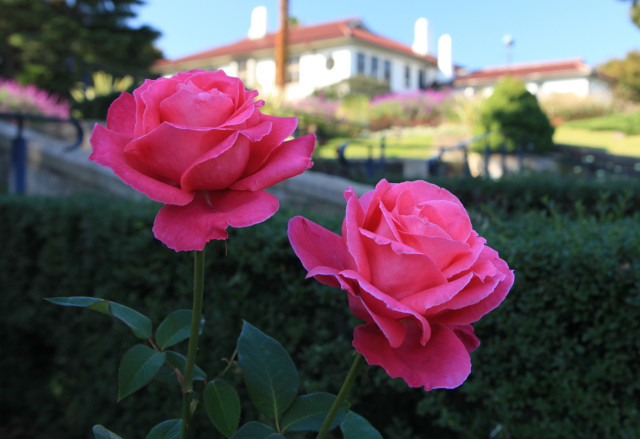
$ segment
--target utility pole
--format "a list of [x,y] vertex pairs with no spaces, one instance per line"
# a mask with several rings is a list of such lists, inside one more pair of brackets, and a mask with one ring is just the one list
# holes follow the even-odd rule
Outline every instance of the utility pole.
[[288,11],[289,7],[289,0],[280,0],[280,26],[277,34],[276,35],[275,60],[276,64],[276,86],[279,91],[283,93],[287,78],[288,52],[289,32],[288,34],[289,19],[289,15]]

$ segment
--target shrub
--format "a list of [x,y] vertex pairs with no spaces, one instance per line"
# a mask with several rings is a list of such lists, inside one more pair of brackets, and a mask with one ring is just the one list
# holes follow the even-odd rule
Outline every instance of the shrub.
[[[371,368],[350,399],[357,409],[390,439],[426,438],[486,437],[500,425],[503,431],[495,437],[541,438],[558,437],[638,437],[640,386],[632,366],[640,361],[640,319],[640,216],[616,201],[617,193],[609,186],[574,187],[569,180],[546,187],[550,194],[541,202],[536,188],[519,198],[512,180],[479,187],[478,179],[466,184],[446,184],[471,207],[474,226],[516,271],[516,285],[502,306],[477,324],[476,331],[483,344],[473,355],[473,373],[461,389],[424,392],[387,377],[379,368]],[[143,437],[150,426],[179,412],[179,403],[172,404],[178,389],[154,385],[116,404],[117,360],[134,341],[126,328],[104,316],[81,310],[55,307],[42,301],[43,297],[77,295],[104,297],[144,311],[157,324],[172,308],[190,306],[191,255],[173,253],[152,237],[151,226],[157,205],[92,196],[54,199],[0,196],[0,239],[2,243],[0,279],[0,336],[9,348],[0,359],[0,436],[67,438],[87,437],[91,424],[101,423],[125,437]],[[344,293],[305,279],[305,273],[286,240],[286,222],[293,213],[284,209],[269,221],[247,229],[231,230],[226,257],[223,242],[208,246],[205,313],[207,323],[197,363],[210,373],[222,370],[244,319],[281,341],[300,368],[304,391],[337,391],[347,369],[354,321],[348,310]],[[576,210],[573,195],[590,192],[612,192],[608,201],[586,203]],[[198,437],[219,438],[202,415],[197,418],[204,423]],[[337,231],[341,217],[316,220]],[[228,378],[242,389],[238,372],[234,368]],[[485,200],[495,203],[493,207],[482,206]]]
[[[476,134],[490,133],[487,142],[492,151],[498,151],[503,143],[508,151],[514,152],[519,144],[527,145],[531,143],[535,152],[543,152],[551,150],[553,146],[552,136],[554,131],[547,117],[541,109],[535,96],[528,92],[522,82],[514,78],[506,77],[497,83],[492,95],[484,102],[480,110],[479,121],[475,130]],[[477,149],[483,149],[485,142],[480,142],[475,145]]]
[[349,95],[362,95],[366,96],[370,99],[376,96],[387,94],[390,90],[390,85],[388,81],[381,81],[373,77],[362,75],[357,76],[345,79],[335,84],[315,90],[314,93],[315,96],[321,96],[330,99],[342,99]]

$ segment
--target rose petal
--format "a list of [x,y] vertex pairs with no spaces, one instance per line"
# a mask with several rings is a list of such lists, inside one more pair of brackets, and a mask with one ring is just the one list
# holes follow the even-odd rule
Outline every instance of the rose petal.
[[108,129],[117,133],[132,137],[135,129],[135,117],[136,111],[135,100],[131,94],[124,92],[122,92],[118,98],[113,101],[109,108],[106,121]]
[[473,277],[473,273],[469,273],[464,276],[455,280],[449,281],[445,283],[408,296],[403,298],[401,302],[421,314],[425,314],[433,307],[446,303],[467,286]]
[[452,326],[450,327],[463,344],[469,353],[475,351],[480,344],[479,339],[475,336],[474,332],[474,328],[470,325],[466,325]]
[[224,141],[201,157],[194,161],[189,168],[185,170],[179,183],[183,189],[188,191],[199,190],[222,190],[228,188],[233,185],[242,174],[247,163],[250,153],[250,144],[248,139],[243,136],[239,136],[237,132],[231,135]]
[[316,276],[314,271],[322,268],[325,271],[317,272],[323,275],[330,273],[329,269],[340,271],[354,267],[354,263],[346,248],[342,237],[305,218],[298,216],[289,220],[287,234],[294,252],[310,275],[315,275],[317,280],[338,288],[338,281]]
[[397,321],[409,319],[415,322],[420,331],[419,336],[421,343],[425,344],[429,339],[431,331],[429,324],[425,318],[413,309],[404,305],[362,278],[359,274],[351,270],[345,270],[340,273],[339,278],[350,279],[354,282],[356,288],[349,286],[348,291],[354,292],[354,302],[358,297],[362,302],[359,311],[369,315],[371,319],[363,319],[366,321],[377,321],[378,317]]
[[184,173],[199,159],[205,154],[220,154],[232,146],[237,134],[222,130],[208,129],[198,129],[176,126],[165,122],[148,134],[134,140],[124,148],[129,160],[134,160],[138,167],[143,167],[158,176],[179,185]]
[[315,135],[305,135],[305,136],[285,142],[277,149],[265,166],[253,174],[245,177],[230,187],[235,190],[250,190],[255,191],[264,189],[293,176],[300,174],[312,166],[311,155],[315,145]]
[[436,388],[444,388],[451,389],[459,386],[466,380],[471,370],[471,364],[469,354],[464,344],[451,329],[443,326],[433,326],[431,337],[426,346],[422,346],[416,337],[407,334],[404,344],[398,348],[393,348],[378,328],[370,324],[358,326],[355,330],[353,345],[357,351],[364,356],[368,364],[381,366],[392,378],[401,378],[411,387],[423,387],[426,391]]
[[382,291],[398,300],[420,291],[446,283],[446,279],[432,259],[425,255],[417,252],[413,249],[405,245],[371,233],[365,230],[361,230],[371,275],[371,283]]
[[355,263],[357,272],[366,279],[371,279],[371,273],[366,252],[360,231],[360,225],[363,222],[365,214],[358,199],[357,195],[353,189],[350,187],[343,193],[347,202],[345,217],[342,227],[342,233],[346,243],[349,252],[353,258]]
[[293,133],[297,125],[297,118],[293,117],[279,117],[266,115],[262,115],[262,120],[271,123],[271,129],[269,133],[260,140],[252,144],[252,150],[250,160],[246,168],[247,175],[251,175],[264,166],[271,155],[282,143],[286,139]]
[[191,90],[185,87],[178,87],[178,91],[165,99],[159,104],[160,120],[184,127],[206,127],[208,128],[217,127],[225,122],[235,109],[235,105],[229,97],[217,92],[204,92]]
[[206,193],[202,192],[197,195],[192,202],[186,206],[165,206],[161,209],[156,217],[153,228],[154,235],[168,247],[178,251],[202,250],[207,242],[213,239],[225,239],[229,236],[226,231],[227,226],[238,227],[247,227],[266,220],[278,210],[278,201],[276,197],[265,192],[251,192],[219,191]]
[[[478,294],[471,302],[475,299],[476,302],[462,308],[447,310],[436,316],[430,318],[430,321],[451,325],[464,325],[472,323],[479,320],[483,316],[494,309],[503,302],[514,282],[514,275],[513,271],[508,269],[507,264],[500,260],[501,264],[500,270],[504,277],[497,283],[493,289],[480,300],[477,299],[483,297],[482,293],[489,291],[490,286],[483,292],[480,288]],[[458,306],[458,303],[452,302],[450,306]],[[475,294],[471,293],[468,297],[473,298]],[[492,281],[490,285],[495,284]]]
[[93,152],[89,158],[94,161],[104,166],[111,168],[122,181],[156,201],[167,204],[186,205],[193,200],[195,194],[183,191],[179,188],[161,181],[151,176],[146,175],[131,165],[124,153],[124,149],[130,138],[107,129],[97,124],[92,133],[90,141],[93,147]]
[[451,201],[439,200],[435,200],[425,202],[420,204],[421,214],[432,223],[436,224],[449,234],[450,238],[464,242],[468,239],[472,230],[472,226],[466,210],[459,204]]
[[162,100],[174,93],[179,82],[175,77],[171,78],[161,78],[154,80],[145,79],[144,84],[132,92],[136,102],[136,121],[134,137],[140,137],[152,131],[162,123],[160,115],[159,107]]

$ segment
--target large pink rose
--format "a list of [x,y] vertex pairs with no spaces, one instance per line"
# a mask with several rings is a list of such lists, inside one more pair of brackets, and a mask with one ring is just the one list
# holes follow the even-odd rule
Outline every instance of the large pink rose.
[[453,388],[462,384],[471,371],[470,354],[480,344],[471,325],[502,302],[514,282],[513,272],[472,228],[468,214],[458,199],[449,192],[434,185],[421,181],[391,184],[383,179],[375,189],[359,198],[350,188],[345,193],[347,204],[341,237],[302,217],[292,218],[288,232],[292,247],[311,277],[330,286],[341,288],[347,292],[349,305],[355,316],[366,322],[355,329],[353,345],[363,355],[369,364],[382,366],[391,377],[402,377],[410,387],[439,388]]
[[263,100],[255,101],[258,91],[246,91],[241,80],[228,76],[223,72],[194,70],[166,78],[148,80],[131,94],[123,93],[109,108],[106,128],[96,124],[91,137],[93,152],[90,159],[110,168],[126,183],[154,200],[165,204],[156,217],[153,230],[156,237],[175,251],[201,250],[210,239],[227,239],[226,226],[245,227],[264,221],[275,213],[279,206],[277,198],[263,190],[285,179],[301,173],[313,165],[310,158],[315,145],[315,137],[310,135],[287,141],[298,123],[294,117],[275,117],[262,114],[258,108],[264,105]]

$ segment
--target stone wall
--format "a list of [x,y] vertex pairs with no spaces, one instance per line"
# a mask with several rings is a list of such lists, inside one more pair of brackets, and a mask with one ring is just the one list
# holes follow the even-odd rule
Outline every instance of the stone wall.
[[[86,138],[82,148],[66,152],[65,148],[71,143],[68,139],[58,139],[31,129],[24,129],[24,136],[27,142],[27,150],[28,166],[26,180],[27,194],[51,195],[65,195],[80,191],[97,191],[115,194],[120,196],[144,198],[143,196],[119,180],[111,170],[88,160],[90,152]],[[270,189],[281,201],[312,209],[327,210],[338,212],[343,211],[345,204],[343,192],[349,185],[360,195],[372,188],[369,186],[356,183],[340,177],[326,175],[307,171],[303,174],[280,183]],[[16,126],[8,122],[0,121],[0,177],[3,185],[11,187],[10,180],[12,176],[10,163],[12,139],[16,136]],[[85,130],[85,137],[89,138],[90,128]]]

